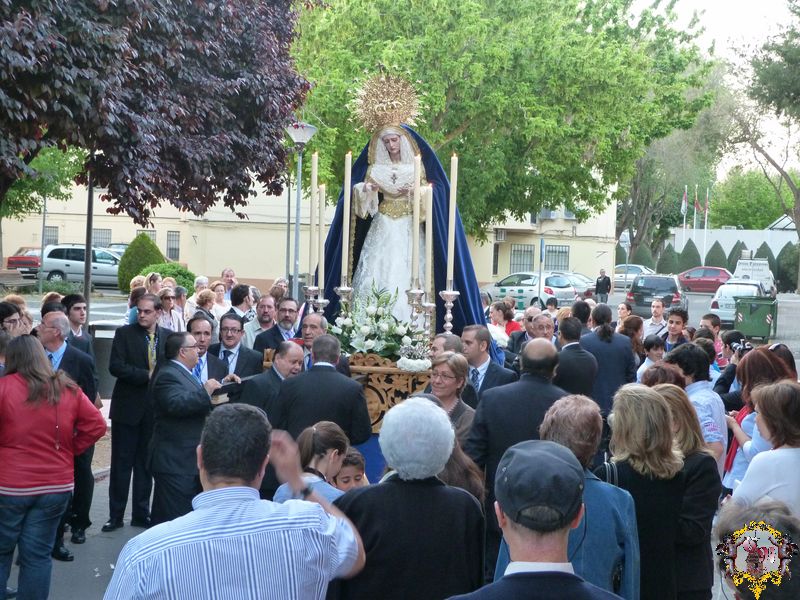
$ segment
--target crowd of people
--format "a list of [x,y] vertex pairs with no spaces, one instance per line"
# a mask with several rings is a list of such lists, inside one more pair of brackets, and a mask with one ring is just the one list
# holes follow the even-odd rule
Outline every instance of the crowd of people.
[[[225,269],[218,280],[196,277],[192,293],[155,272],[132,281],[127,324],[115,330],[108,370],[117,378],[111,398],[111,463],[107,533],[122,528],[130,498],[132,526],[146,530],[128,542],[118,558],[106,598],[542,598],[711,599],[714,579],[712,544],[756,517],[770,518],[774,527],[800,540],[800,387],[792,353],[782,344],[753,348],[738,331],[722,331],[718,317],[707,313],[691,328],[688,313],[653,300],[650,319],[636,316],[624,301],[616,307],[580,300],[569,306],[527,307],[518,321],[510,302],[487,303],[489,321],[432,339],[430,386],[385,413],[378,441],[387,469],[379,481],[368,481],[364,456],[355,447],[371,439],[372,429],[362,385],[351,378],[348,360],[324,318],[289,296],[283,279],[263,295]],[[63,539],[68,526],[73,544],[85,543],[92,496],[91,451],[107,427],[100,413],[92,341],[85,329],[86,299],[74,294],[45,298],[39,320],[11,297],[0,303],[0,460],[14,468],[0,470],[0,566],[7,582],[15,550],[20,563],[19,597],[46,598],[52,559],[74,560]],[[765,590],[761,598],[799,598],[800,576]],[[503,365],[494,358],[496,343],[502,345]]]

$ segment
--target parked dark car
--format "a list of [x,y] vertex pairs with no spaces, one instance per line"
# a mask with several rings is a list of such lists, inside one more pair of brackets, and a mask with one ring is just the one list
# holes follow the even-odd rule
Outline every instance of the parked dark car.
[[653,300],[659,299],[663,301],[665,312],[672,308],[682,308],[688,310],[688,302],[676,275],[642,274],[636,276],[626,296],[626,301],[631,305],[633,313],[647,319],[651,316],[651,304]]
[[728,281],[733,275],[725,268],[709,266],[699,266],[683,272],[678,275],[678,279],[683,289],[687,292],[698,292],[715,293],[720,286]]

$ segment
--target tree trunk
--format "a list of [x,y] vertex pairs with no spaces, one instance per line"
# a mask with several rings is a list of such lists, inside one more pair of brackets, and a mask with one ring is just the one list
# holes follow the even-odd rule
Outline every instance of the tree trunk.
[[0,217],[0,267],[5,268],[5,261],[3,251],[3,240],[2,221],[2,217]]

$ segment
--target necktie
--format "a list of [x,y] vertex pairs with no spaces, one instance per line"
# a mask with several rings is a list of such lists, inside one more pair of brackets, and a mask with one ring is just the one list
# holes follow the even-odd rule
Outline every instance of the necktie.
[[471,371],[470,376],[471,382],[476,391],[480,390],[479,389],[479,372],[477,368],[472,368]]
[[147,337],[148,337],[148,365],[151,373],[154,369],[157,361],[156,344],[156,337],[154,333],[150,333]]
[[312,366],[312,355],[309,353],[306,357],[305,366],[306,370],[310,370]]
[[199,359],[196,365],[193,370],[193,374],[198,381],[202,384],[202,376],[204,357]]
[[48,358],[50,361],[53,368],[55,369],[54,356],[52,353],[48,353]]
[[228,366],[229,375],[232,372],[231,369],[230,357],[232,356],[233,352],[229,350],[223,350],[223,358]]

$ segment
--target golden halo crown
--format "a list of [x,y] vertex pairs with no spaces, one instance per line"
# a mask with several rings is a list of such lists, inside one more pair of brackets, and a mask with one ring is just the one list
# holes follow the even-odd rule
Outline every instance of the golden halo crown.
[[355,117],[367,131],[373,132],[388,126],[399,126],[403,124],[415,125],[415,120],[420,114],[418,95],[412,84],[407,80],[399,76],[382,72],[367,79],[358,91],[353,103],[353,111]]

